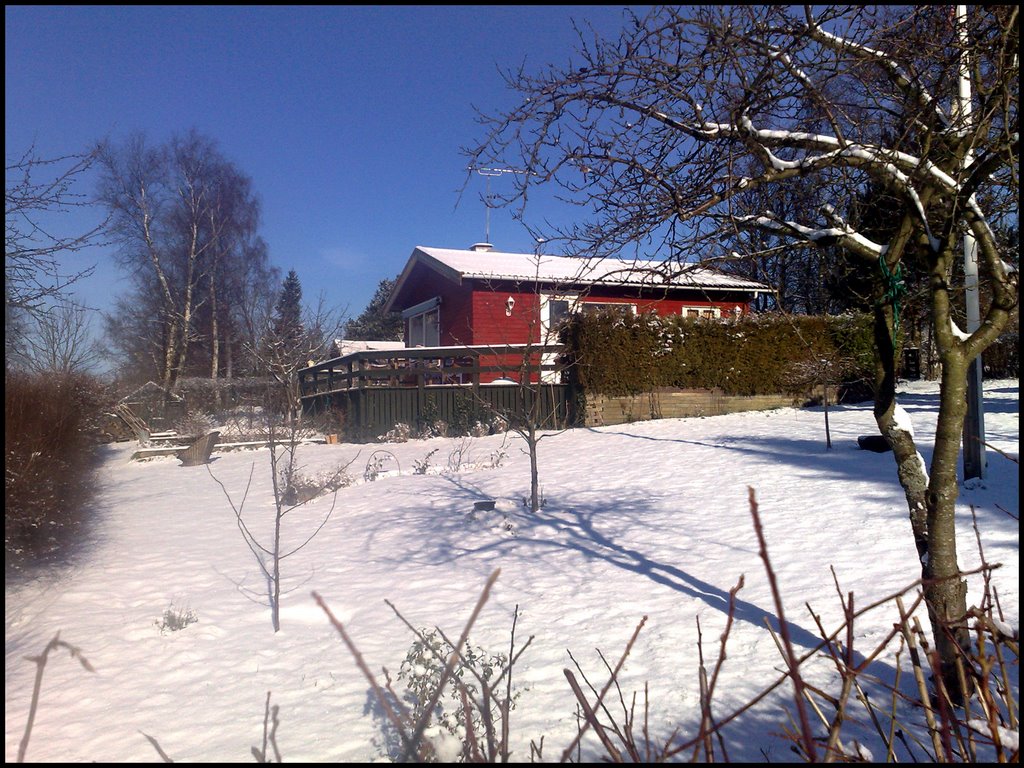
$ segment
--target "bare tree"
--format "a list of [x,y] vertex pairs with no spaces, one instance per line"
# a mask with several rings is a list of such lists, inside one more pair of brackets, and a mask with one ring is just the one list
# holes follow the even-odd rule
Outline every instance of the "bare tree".
[[26,328],[26,321],[43,313],[56,302],[66,299],[67,288],[93,273],[94,266],[67,271],[61,259],[99,243],[106,223],[102,222],[82,234],[66,235],[58,234],[60,215],[91,204],[84,195],[74,190],[95,164],[96,153],[83,153],[48,159],[40,158],[32,147],[15,160],[7,160],[5,170],[5,347],[9,352],[19,339],[19,329]]
[[[270,540],[265,540],[253,531],[243,514],[248,488],[237,505],[228,490],[217,480],[234,512],[240,532],[256,558],[267,585],[267,592],[274,632],[280,630],[281,561],[300,550],[324,527],[333,511],[335,503],[299,546],[286,550],[283,541],[284,517],[326,491],[335,492],[349,481],[346,472],[354,459],[332,473],[316,478],[303,478],[298,460],[298,449],[309,432],[301,424],[302,407],[298,371],[308,365],[309,360],[321,360],[341,325],[340,312],[326,309],[322,298],[314,310],[305,312],[301,320],[288,323],[275,313],[268,323],[261,342],[250,351],[259,364],[261,373],[268,383],[263,406],[263,426],[269,446],[269,465],[274,503],[274,529]],[[285,283],[295,289],[297,280]],[[278,301],[279,306],[291,303]]]
[[13,361],[21,367],[35,372],[67,374],[90,371],[96,368],[101,358],[100,349],[91,335],[91,320],[88,309],[68,303],[64,303],[51,308],[44,313],[40,313],[31,319],[31,323],[23,337],[19,351],[14,354]]
[[[531,301],[518,311],[529,314],[524,327],[526,342],[519,346],[518,353],[510,356],[499,347],[494,346],[494,357],[501,361],[503,378],[509,379],[515,388],[515,403],[513,408],[496,409],[489,401],[480,399],[480,405],[503,421],[509,429],[521,437],[526,445],[525,451],[530,458],[530,493],[528,505],[531,512],[539,512],[544,502],[540,483],[539,448],[541,441],[553,434],[550,429],[558,429],[559,421],[556,403],[551,395],[551,368],[559,364],[557,357],[549,349],[558,342],[562,321],[556,320],[545,323],[541,315],[542,296],[541,263],[545,258],[540,251],[546,241],[527,228],[537,244],[533,257],[534,270]],[[549,285],[547,290],[558,290],[558,285]],[[507,307],[507,312],[512,313],[512,307]]]
[[[560,234],[590,253],[607,253],[639,241],[671,262],[741,254],[745,232],[766,232],[793,246],[835,247],[866,271],[873,285],[878,363],[874,412],[879,430],[892,446],[926,585],[926,600],[948,690],[960,691],[953,666],[957,644],[969,641],[961,621],[966,611],[966,588],[957,563],[955,527],[958,454],[965,413],[968,365],[1006,329],[1018,308],[1018,277],[992,230],[1018,215],[1018,10],[1011,6],[972,6],[965,25],[958,25],[949,5],[906,8],[755,6],[656,8],[645,18],[630,17],[616,41],[581,35],[577,61],[532,76],[521,70],[507,73],[508,85],[522,94],[521,104],[504,114],[480,117],[487,132],[481,143],[465,150],[474,165],[504,163],[533,172],[515,177],[516,189],[503,202],[524,206],[535,184],[552,183],[594,216]],[[896,394],[896,335],[900,319],[901,271],[917,267],[928,279],[930,320],[942,365],[941,400],[933,459],[926,468]],[[953,308],[964,286],[955,279],[965,233],[976,241],[981,282],[992,296],[977,328],[959,329]],[[860,230],[849,214],[850,204],[874,181],[897,194],[896,224],[878,234]],[[757,206],[761,192],[784,187],[809,188],[818,204],[784,214]],[[968,80],[974,99],[969,109],[957,86]]]
[[[274,501],[273,533],[268,537],[261,536],[252,526],[252,521],[245,516],[245,506],[251,485],[253,466],[248,485],[237,503],[223,483],[214,474],[207,463],[207,470],[220,487],[236,518],[236,523],[245,542],[254,556],[264,578],[273,631],[278,632],[281,626],[280,612],[282,591],[282,562],[305,547],[328,522],[335,508],[337,490],[351,482],[347,471],[357,456],[331,472],[310,478],[302,476],[298,470],[296,452],[302,440],[297,423],[284,428],[271,415],[266,422],[270,453],[270,468]],[[320,520],[311,523],[309,519],[299,523],[307,528],[298,545],[285,546],[285,517],[328,491],[333,494],[330,506]]]

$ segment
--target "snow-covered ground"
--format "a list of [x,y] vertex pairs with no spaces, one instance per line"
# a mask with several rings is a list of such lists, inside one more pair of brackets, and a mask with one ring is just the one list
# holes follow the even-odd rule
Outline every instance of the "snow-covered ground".
[[[648,617],[620,677],[624,695],[649,685],[651,739],[662,742],[675,730],[690,736],[699,721],[698,620],[708,664],[716,658],[731,589],[744,577],[713,712],[720,719],[775,680],[783,662],[763,621],[775,613],[751,518],[747,488],[754,490],[796,651],[803,653],[819,640],[807,603],[831,630],[843,617],[832,575],[860,607],[911,584],[920,574],[892,455],[859,451],[856,436],[876,432],[870,408],[867,404],[830,409],[834,450],[826,451],[822,410],[787,409],[708,418],[663,420],[553,434],[540,444],[540,474],[545,506],[532,515],[521,504],[529,492],[529,463],[518,438],[435,439],[397,444],[303,446],[299,462],[310,477],[346,465],[353,484],[292,512],[284,519],[286,550],[304,541],[337,501],[329,522],[305,548],[283,561],[282,630],[274,634],[260,573],[217,478],[262,541],[269,542],[273,514],[268,450],[219,454],[209,467],[182,468],[174,458],[129,462],[134,443],[107,446],[96,505],[96,540],[74,568],[5,586],[5,759],[15,760],[28,715],[36,666],[30,661],[57,632],[96,668],[88,673],[62,649],[50,655],[27,760],[131,762],[158,760],[148,734],[176,761],[247,761],[262,739],[266,696],[279,707],[278,744],[286,761],[371,761],[387,758],[387,736],[368,684],[311,593],[320,594],[380,679],[385,666],[394,678],[414,638],[384,600],[389,600],[411,624],[458,635],[490,574],[501,571],[470,637],[472,645],[507,653],[514,610],[518,605],[517,646],[534,637],[515,670],[520,696],[512,718],[513,761],[530,759],[530,742],[544,737],[544,759],[557,759],[576,733],[575,702],[562,670],[575,669],[569,651],[596,687],[608,678],[596,648],[614,664],[642,617]],[[974,505],[987,561],[1003,563],[994,577],[1007,623],[1019,627],[1019,526],[1018,465],[991,449],[987,478],[960,486],[958,543],[964,571],[981,562],[969,512]],[[725,731],[731,760],[788,761],[792,754],[782,737],[791,690],[784,686]],[[1019,450],[1018,381],[986,382],[985,419],[989,445],[1016,459]],[[938,398],[935,383],[904,384],[902,399],[928,461]],[[891,629],[896,613],[888,606],[857,620],[854,647],[866,652]],[[832,665],[824,659],[810,662],[805,674],[816,685],[830,685]],[[178,632],[159,628],[167,610],[198,619]],[[892,656],[873,662],[870,675],[892,680]],[[602,754],[591,734],[584,741],[582,759]],[[969,578],[969,603],[979,600],[980,580]],[[495,500],[493,511],[473,511],[479,500]]]

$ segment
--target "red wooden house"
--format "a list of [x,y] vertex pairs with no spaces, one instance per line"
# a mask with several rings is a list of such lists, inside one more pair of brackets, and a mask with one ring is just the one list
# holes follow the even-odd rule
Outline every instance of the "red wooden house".
[[[745,314],[756,295],[772,290],[766,285],[702,268],[687,267],[669,275],[662,262],[587,259],[557,256],[497,252],[488,244],[475,244],[467,251],[419,246],[414,249],[384,310],[403,313],[406,347],[436,347],[498,345],[554,342],[553,330],[571,313],[615,306],[626,312],[722,318]],[[509,356],[492,356],[481,364],[501,365],[506,371],[482,376],[482,382],[515,375],[523,359]]]

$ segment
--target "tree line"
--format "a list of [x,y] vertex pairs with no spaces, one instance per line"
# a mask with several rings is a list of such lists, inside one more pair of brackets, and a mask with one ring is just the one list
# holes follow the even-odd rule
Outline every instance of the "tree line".
[[[118,144],[105,140],[89,152],[64,158],[45,159],[30,151],[8,163],[6,197],[6,346],[8,365],[48,372],[93,368],[103,355],[113,363],[115,374],[124,381],[156,380],[172,392],[184,378],[235,379],[264,373],[275,344],[295,347],[295,355],[325,354],[306,332],[316,327],[328,345],[336,334],[355,339],[399,339],[402,333],[400,316],[382,312],[395,280],[383,278],[362,314],[343,322],[338,308],[304,307],[299,276],[293,269],[282,279],[281,270],[272,264],[266,243],[260,235],[261,204],[250,177],[222,154],[215,141],[193,129],[156,145],[139,133]],[[64,276],[59,259],[98,245],[110,247],[131,286],[103,316],[104,345],[89,338],[89,311],[72,300],[69,289],[93,271],[92,266]],[[88,204],[83,187],[86,174],[98,174],[95,200],[107,217],[86,233],[70,237],[47,237],[44,217]]]

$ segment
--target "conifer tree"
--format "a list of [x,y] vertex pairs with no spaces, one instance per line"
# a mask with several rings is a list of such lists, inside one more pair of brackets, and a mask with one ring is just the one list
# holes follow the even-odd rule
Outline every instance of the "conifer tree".
[[285,279],[274,310],[273,323],[273,333],[276,341],[287,344],[296,342],[303,335],[302,310],[302,288],[296,270],[290,270]]
[[385,278],[381,280],[372,299],[361,314],[346,323],[344,331],[344,338],[354,340],[387,340],[394,341],[401,340],[403,335],[403,322],[400,312],[384,312],[384,308],[398,280]]

